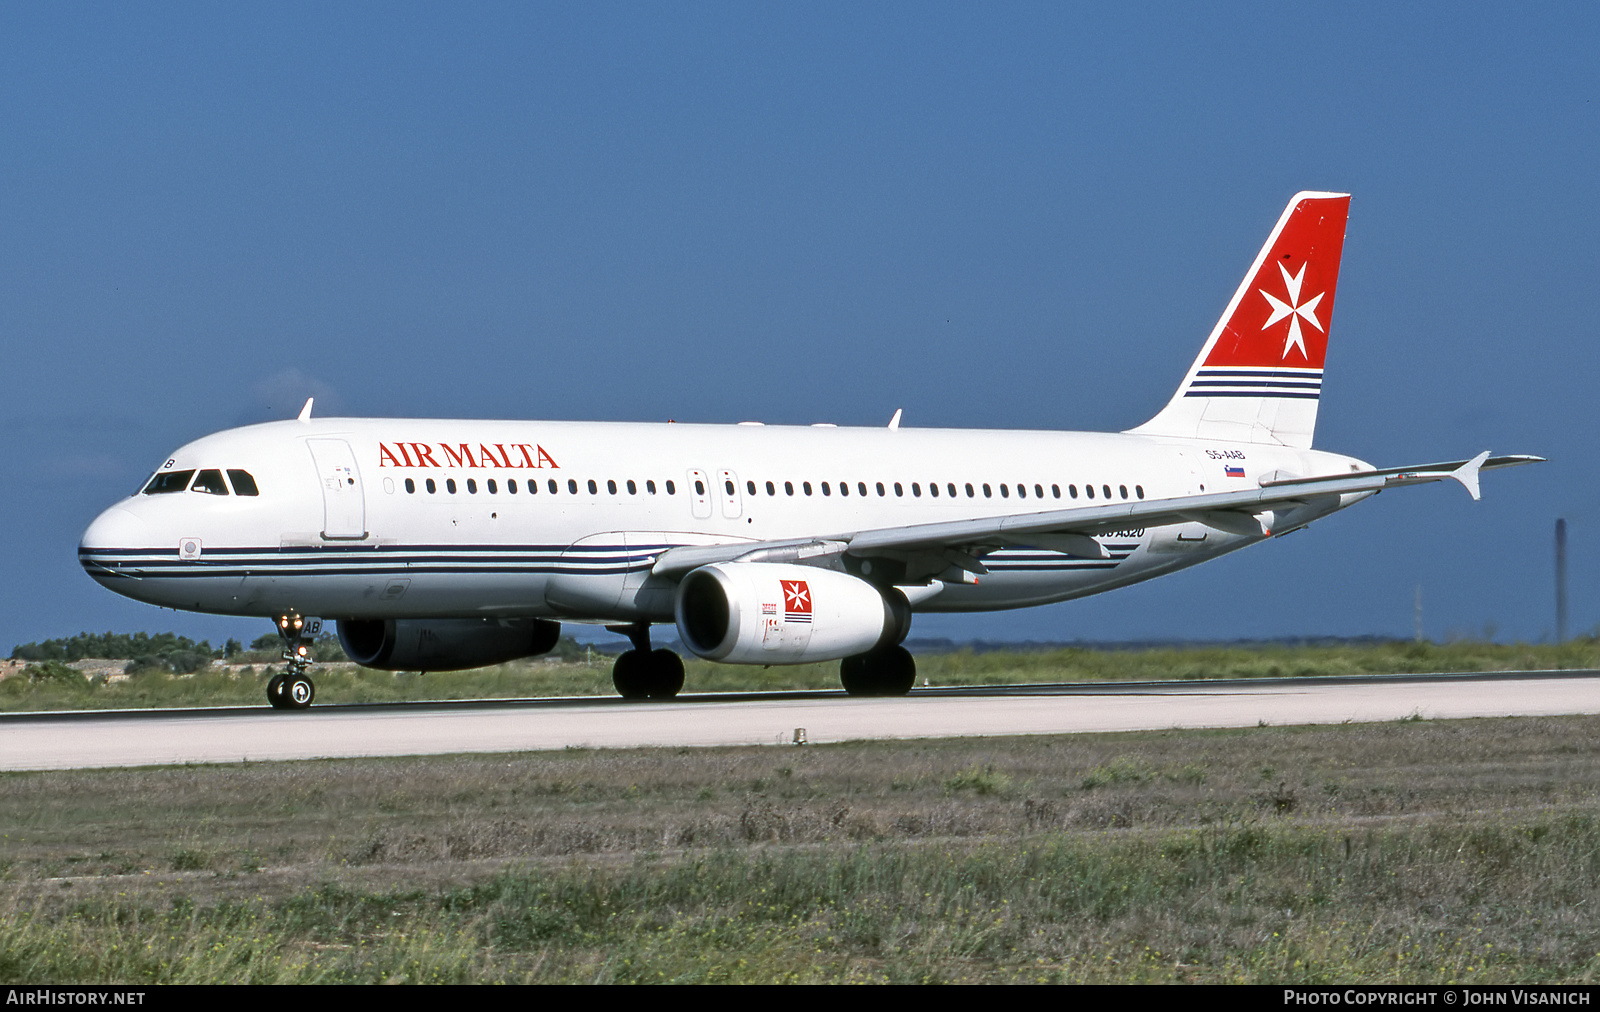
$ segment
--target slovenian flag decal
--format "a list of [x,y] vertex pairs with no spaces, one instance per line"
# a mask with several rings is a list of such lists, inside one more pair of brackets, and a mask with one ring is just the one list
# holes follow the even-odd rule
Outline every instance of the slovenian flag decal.
[[1242,466],[1229,465],[1225,465],[1225,473],[1228,478],[1245,478],[1245,471]]

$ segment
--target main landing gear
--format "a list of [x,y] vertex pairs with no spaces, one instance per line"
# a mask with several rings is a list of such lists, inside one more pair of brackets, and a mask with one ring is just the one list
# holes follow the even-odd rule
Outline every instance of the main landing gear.
[[681,691],[686,676],[682,659],[670,649],[650,649],[649,624],[639,623],[634,625],[606,627],[610,631],[629,636],[634,648],[619,655],[613,666],[613,685],[624,699],[665,699],[674,697]]
[[840,680],[845,691],[852,696],[898,696],[907,694],[915,683],[916,670],[914,657],[902,646],[895,645],[842,659],[840,667]]
[[306,628],[305,620],[299,615],[283,615],[277,621],[279,631],[285,642],[283,658],[287,663],[285,673],[273,676],[268,683],[266,693],[268,701],[272,707],[280,709],[306,709],[314,700],[315,686],[307,674],[312,662],[310,648],[316,630]]

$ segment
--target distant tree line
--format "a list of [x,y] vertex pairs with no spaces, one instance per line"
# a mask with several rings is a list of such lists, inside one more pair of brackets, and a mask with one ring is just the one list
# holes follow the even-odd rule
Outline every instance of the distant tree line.
[[145,670],[163,670],[181,674],[192,673],[210,664],[212,660],[230,657],[243,650],[238,640],[229,639],[222,649],[213,648],[207,640],[197,641],[172,633],[147,634],[143,632],[128,634],[83,632],[73,637],[16,645],[10,659],[34,662],[51,661],[67,663],[88,658],[131,659],[126,669],[130,673]]
[[[57,662],[62,665],[85,659],[129,659],[124,669],[129,674],[145,671],[165,671],[181,674],[195,673],[215,660],[230,660],[235,663],[272,664],[281,657],[284,642],[277,633],[265,633],[246,646],[231,638],[218,650],[206,640],[196,641],[170,632],[153,634],[141,632],[129,634],[81,632],[76,636],[15,645],[10,658],[34,663]],[[583,645],[564,635],[546,658],[571,662],[584,659],[590,652],[607,657],[619,649]],[[348,661],[334,634],[325,631],[311,643],[312,658],[317,662],[336,663]]]

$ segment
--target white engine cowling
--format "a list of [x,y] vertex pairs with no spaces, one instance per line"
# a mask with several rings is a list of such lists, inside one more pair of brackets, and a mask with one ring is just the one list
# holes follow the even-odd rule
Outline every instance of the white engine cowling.
[[539,619],[508,624],[491,619],[343,620],[338,621],[338,638],[346,654],[359,665],[385,670],[412,671],[451,671],[492,665],[548,652],[559,642],[560,624]]
[[729,663],[760,664],[793,664],[840,659],[901,642],[909,628],[910,609],[903,594],[893,589],[885,593],[868,582],[844,573],[790,563],[734,563],[711,564],[692,571],[680,582],[675,601],[675,615],[680,638],[687,648],[702,658]]

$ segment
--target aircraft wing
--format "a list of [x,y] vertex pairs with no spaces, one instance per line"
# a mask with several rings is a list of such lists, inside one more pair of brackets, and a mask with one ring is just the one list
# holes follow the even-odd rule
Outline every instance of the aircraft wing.
[[671,548],[657,557],[651,573],[673,579],[703,565],[732,561],[821,563],[842,553],[860,557],[920,558],[925,568],[931,560],[979,574],[985,573],[980,554],[996,548],[1025,545],[1082,557],[1106,557],[1092,535],[1130,528],[1197,522],[1228,533],[1264,536],[1299,526],[1309,516],[1320,515],[1328,498],[1450,479],[1459,482],[1475,500],[1479,498],[1478,472],[1542,461],[1542,457],[1523,455],[1491,457],[1487,451],[1471,459],[1304,478],[1266,480],[1258,488],[1180,497],[1076,506],[1063,509],[838,533],[810,538]]

